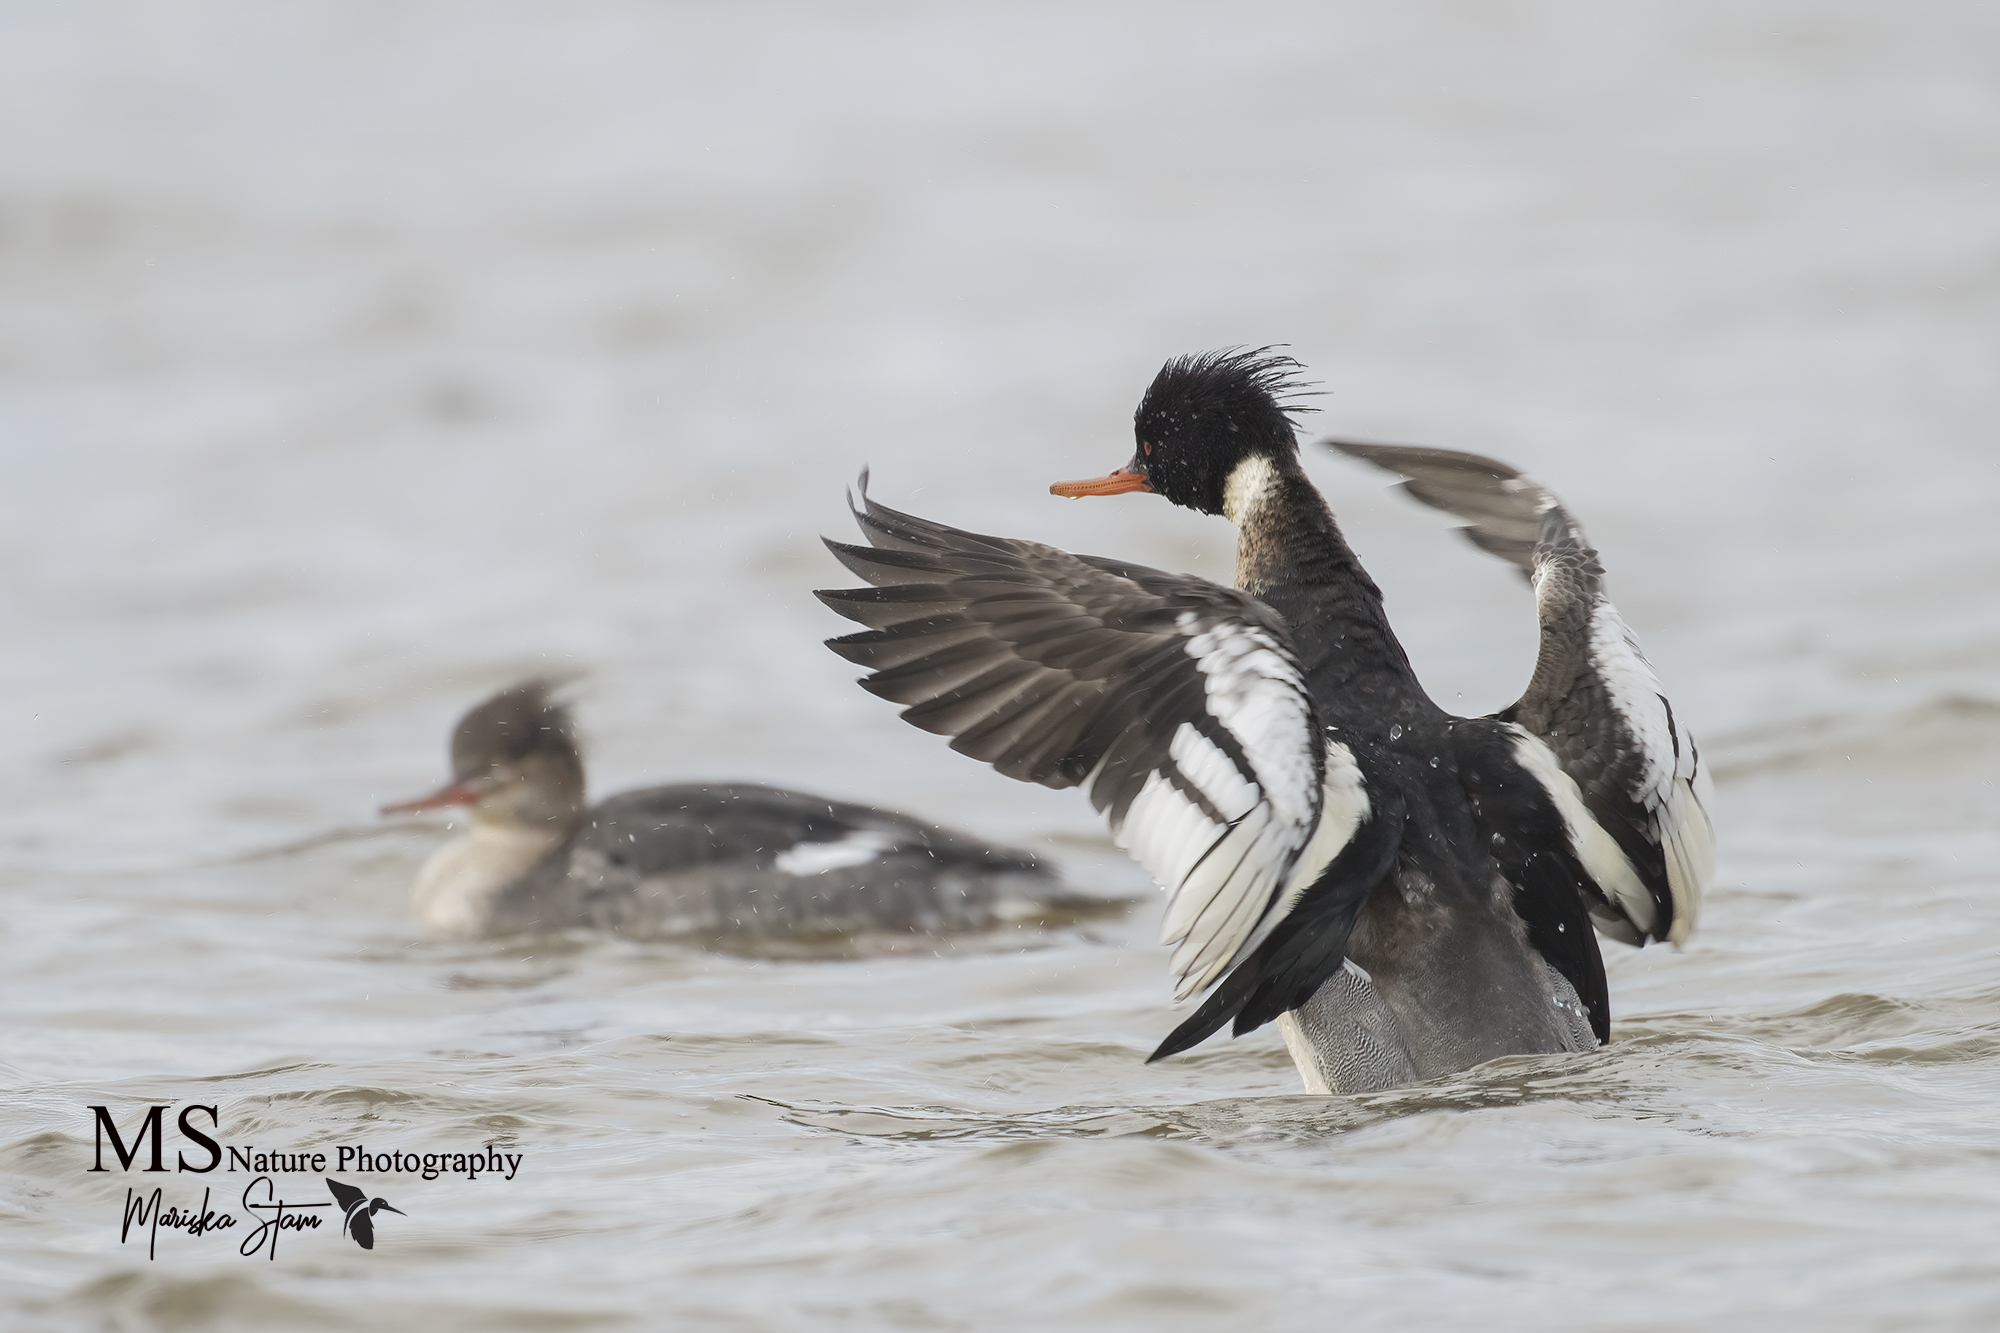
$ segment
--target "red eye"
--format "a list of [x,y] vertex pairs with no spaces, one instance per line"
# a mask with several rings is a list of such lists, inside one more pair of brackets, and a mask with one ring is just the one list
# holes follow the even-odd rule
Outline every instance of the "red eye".
[[1151,442],[1143,442],[1142,447],[1145,455],[1150,456],[1153,451],[1153,446]]

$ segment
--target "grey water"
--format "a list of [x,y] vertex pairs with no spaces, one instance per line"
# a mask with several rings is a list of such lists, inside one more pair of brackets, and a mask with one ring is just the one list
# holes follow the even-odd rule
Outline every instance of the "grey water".
[[[1055,4],[189,4],[0,7],[0,1324],[23,1329],[1989,1328],[2000,1321],[2000,606],[2000,11],[1981,3]],[[1608,949],[1615,1040],[1587,1056],[1506,1060],[1443,1083],[1353,1099],[1307,1098],[1270,1030],[1148,1067],[1142,1058],[1174,1022],[1153,894],[1077,795],[1011,784],[903,724],[817,641],[844,628],[810,593],[843,580],[816,540],[848,529],[842,491],[866,464],[882,500],[955,524],[1227,579],[1227,526],[1142,496],[1061,504],[1044,487],[1122,462],[1138,391],[1171,353],[1285,342],[1324,385],[1314,429],[1493,453],[1554,487],[1592,532],[1618,598],[1718,775],[1719,876],[1689,948]],[[756,958],[589,937],[451,944],[417,933],[406,890],[444,825],[378,821],[375,806],[436,784],[451,720],[484,692],[534,671],[574,676],[596,792],[688,779],[758,780],[887,804],[1052,855],[1079,886],[1149,896],[1126,920],[857,958]],[[515,1177],[347,1172],[390,1203],[366,1252],[324,1227],[245,1259],[235,1232],[119,1236],[128,1185],[238,1213],[248,1173],[92,1174],[92,1112],[216,1106],[221,1140],[263,1151],[515,1152]],[[1536,635],[1520,581],[1354,464],[1310,461],[1436,697],[1468,714],[1503,706],[1526,679]],[[277,1178],[287,1199],[324,1198],[304,1173]]]

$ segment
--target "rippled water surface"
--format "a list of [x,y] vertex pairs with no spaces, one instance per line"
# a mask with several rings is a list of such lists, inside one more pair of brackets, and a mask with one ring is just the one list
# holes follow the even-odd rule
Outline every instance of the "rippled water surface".
[[[1979,4],[643,5],[0,6],[0,609],[0,1013],[0,1322],[11,1328],[1984,1328],[2000,1322],[2000,875],[2000,439],[2000,12]],[[842,627],[809,593],[842,577],[814,540],[846,526],[841,487],[867,462],[881,498],[960,525],[1226,576],[1227,528],[1144,497],[1058,505],[1044,486],[1121,462],[1138,390],[1172,352],[1285,341],[1326,385],[1316,427],[1496,453],[1555,486],[1593,532],[1620,600],[1717,768],[1721,856],[1712,903],[1688,950],[1609,948],[1615,1041],[1589,1056],[1505,1060],[1448,1083],[1352,1099],[1307,1098],[1269,1030],[1148,1068],[1142,1057],[1174,1022],[1153,901],[1123,921],[855,960],[754,959],[584,937],[484,945],[419,938],[406,886],[442,826],[378,824],[373,807],[436,782],[451,720],[483,692],[531,671],[575,672],[597,791],[689,778],[763,780],[895,805],[1056,856],[1077,884],[1150,893],[1077,796],[1012,785],[902,724],[816,641]],[[393,1204],[367,1253],[322,1228],[243,1259],[234,1233],[118,1237],[130,1175],[91,1174],[92,1112],[194,1104],[239,1148],[520,1153],[515,1178],[346,1173]],[[1311,459],[1436,696],[1466,713],[1502,706],[1526,678],[1534,627],[1519,581],[1347,462]],[[237,1211],[247,1172],[159,1176],[166,1201]],[[278,1178],[288,1199],[326,1197],[306,1173]]]

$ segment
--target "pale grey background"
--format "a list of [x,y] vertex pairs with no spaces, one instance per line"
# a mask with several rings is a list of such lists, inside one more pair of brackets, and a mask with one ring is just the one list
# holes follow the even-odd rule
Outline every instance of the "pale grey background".
[[[1976,1325],[2000,1315],[1994,881],[2000,464],[2000,9],[1976,3],[653,5],[407,3],[0,6],[0,889],[7,1098],[0,1106],[0,1275],[21,1318],[118,1326],[365,1325],[384,1307],[433,1326],[954,1327],[1795,1326]],[[1349,1111],[1284,1100],[1173,1109],[1297,1087],[1270,1033],[1150,1070],[1138,1060],[1172,1021],[1153,917],[1043,950],[954,960],[772,965],[618,945],[470,949],[416,940],[402,898],[428,832],[373,833],[372,807],[431,785],[459,709],[527,670],[576,670],[598,790],[687,777],[762,779],[884,802],[1066,855],[1080,880],[1139,889],[1078,796],[1011,785],[896,721],[817,640],[841,627],[808,593],[841,577],[814,538],[843,530],[842,487],[868,462],[881,498],[953,523],[1225,576],[1227,528],[1144,497],[1063,505],[1044,486],[1122,461],[1137,393],[1170,353],[1284,342],[1325,385],[1314,429],[1494,452],[1560,490],[1602,547],[1620,603],[1721,772],[1721,883],[1690,951],[1611,951],[1620,1040],[1609,1052]],[[442,1146],[511,1133],[532,1165],[513,1185],[406,1186],[372,1256],[310,1237],[275,1265],[188,1242],[151,1265],[115,1241],[116,1192],[79,1175],[86,1101],[220,1098],[240,1138]],[[1352,464],[1311,460],[1436,694],[1469,712],[1503,705],[1525,678],[1534,632],[1519,582]]]

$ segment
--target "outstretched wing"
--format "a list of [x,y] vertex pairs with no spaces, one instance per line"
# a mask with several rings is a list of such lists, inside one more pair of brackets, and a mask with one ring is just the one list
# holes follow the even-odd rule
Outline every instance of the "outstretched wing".
[[355,1204],[365,1201],[366,1196],[363,1190],[328,1178],[324,1178],[334,1199],[343,1212],[351,1211]]
[[905,706],[903,718],[1011,777],[1056,788],[1083,786],[1123,847],[1170,895],[1162,942],[1172,945],[1178,999],[1206,988],[1265,941],[1367,816],[1367,799],[1351,753],[1325,744],[1286,627],[1276,612],[1250,596],[1202,580],[1065,552],[1045,545],[969,533],[897,512],[865,497],[854,516],[872,546],[826,543],[843,564],[874,587],[818,593],[827,606],[869,629],[828,641],[836,653],[871,670],[863,688]]
[[1534,584],[1541,641],[1533,678],[1519,702],[1495,716],[1522,729],[1516,757],[1543,781],[1562,809],[1582,861],[1604,897],[1591,914],[1604,933],[1636,945],[1650,938],[1682,943],[1692,931],[1713,866],[1710,779],[1692,737],[1680,726],[1654,672],[1603,589],[1603,571],[1581,528],[1552,492],[1502,462],[1456,451],[1327,440],[1326,444],[1404,477],[1403,488],[1417,500],[1466,520],[1463,532],[1474,544],[1519,566]]

